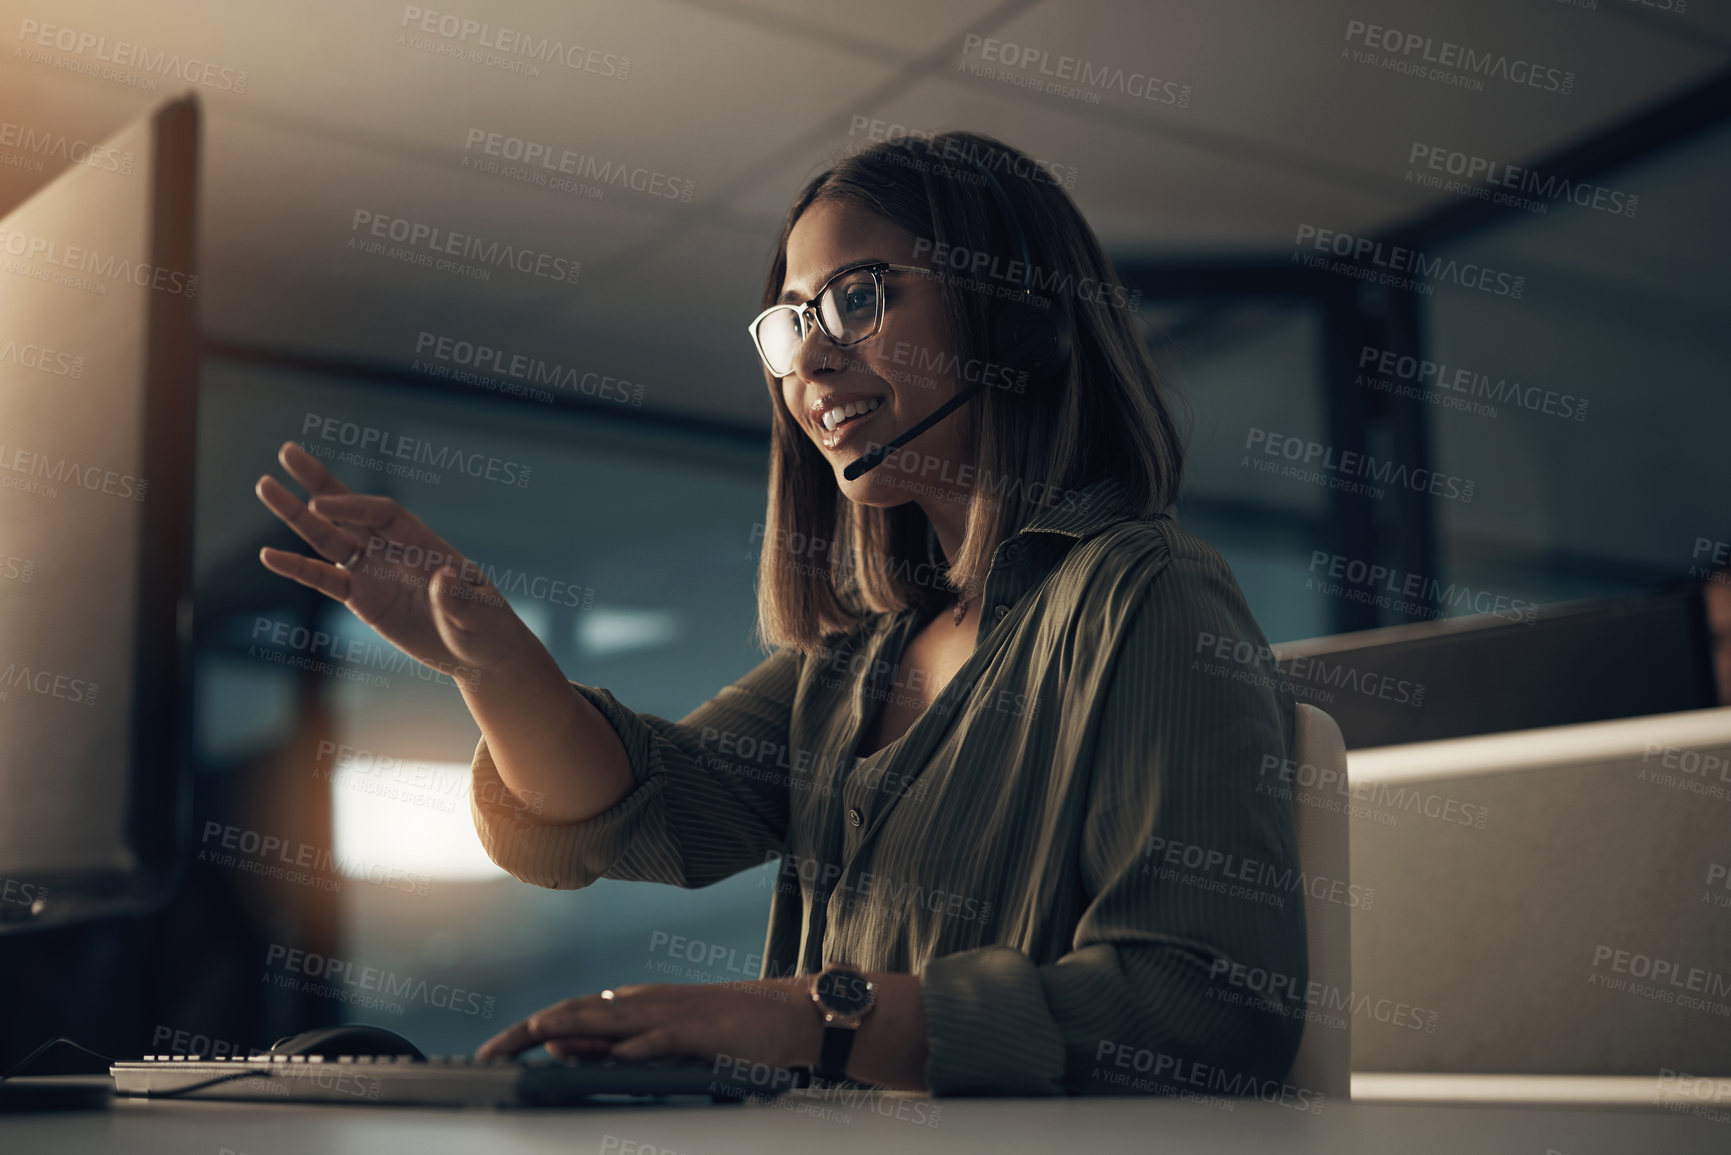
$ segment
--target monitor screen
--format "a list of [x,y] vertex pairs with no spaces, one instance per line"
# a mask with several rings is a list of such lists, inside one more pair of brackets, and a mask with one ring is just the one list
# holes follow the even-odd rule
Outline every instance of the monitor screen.
[[189,561],[196,360],[192,216],[196,179],[197,108],[191,100],[177,101],[112,136],[0,222],[0,928],[44,925],[138,908],[159,898],[172,872],[184,766],[186,638],[190,623]]

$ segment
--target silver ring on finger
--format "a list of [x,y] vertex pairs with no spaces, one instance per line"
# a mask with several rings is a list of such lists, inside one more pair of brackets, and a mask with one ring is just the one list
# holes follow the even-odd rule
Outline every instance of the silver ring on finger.
[[363,550],[361,546],[357,544],[351,554],[344,561],[337,563],[338,568],[350,569],[358,559],[362,556]]

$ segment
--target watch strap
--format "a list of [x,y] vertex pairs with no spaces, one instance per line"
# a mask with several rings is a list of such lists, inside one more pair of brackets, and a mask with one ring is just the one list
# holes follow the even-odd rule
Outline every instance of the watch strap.
[[815,1077],[831,1083],[847,1080],[846,1068],[857,1034],[857,1027],[829,1025],[823,1030],[819,1061],[813,1072]]

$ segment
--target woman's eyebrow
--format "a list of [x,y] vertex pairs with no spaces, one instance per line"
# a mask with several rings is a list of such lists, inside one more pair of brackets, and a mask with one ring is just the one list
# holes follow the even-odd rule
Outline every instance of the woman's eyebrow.
[[[842,262],[832,267],[816,278],[813,283],[817,285],[823,285],[839,272],[850,267],[878,262],[879,258],[871,257],[861,257]],[[791,288],[783,290],[777,302],[781,304],[797,303],[805,299],[799,292]]]

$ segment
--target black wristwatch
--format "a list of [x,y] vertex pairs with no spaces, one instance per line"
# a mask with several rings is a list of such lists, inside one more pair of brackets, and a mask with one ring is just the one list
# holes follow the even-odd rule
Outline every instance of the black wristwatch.
[[874,1009],[876,1002],[875,985],[858,969],[846,964],[830,963],[812,980],[811,997],[825,1023],[821,1045],[819,1062],[813,1072],[815,1078],[834,1083],[847,1079],[846,1069],[861,1020]]

